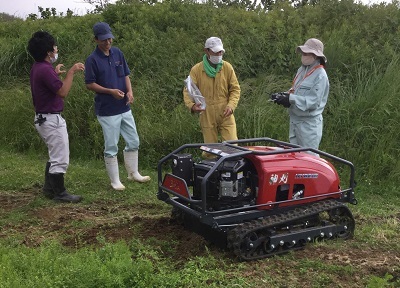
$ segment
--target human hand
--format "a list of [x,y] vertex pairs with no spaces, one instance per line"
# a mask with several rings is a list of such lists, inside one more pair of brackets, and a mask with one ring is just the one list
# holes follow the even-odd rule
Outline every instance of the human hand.
[[229,107],[226,107],[223,113],[223,117],[227,117],[233,114],[233,109]]
[[279,92],[271,94],[270,98],[270,102],[271,101],[275,103],[278,97],[280,96],[281,92]]
[[202,113],[200,112],[205,111],[205,109],[201,108],[202,104],[200,103],[196,104],[194,104],[191,109],[193,111],[191,112],[198,113]]
[[62,64],[58,64],[57,66],[56,64],[55,71],[57,74],[58,75],[59,75],[66,72],[66,70],[61,70],[62,66],[63,67],[65,66]]
[[285,108],[289,108],[291,105],[289,101],[289,93],[285,92],[281,92],[277,93],[273,93],[271,96],[271,100],[275,103],[279,105],[281,105],[285,107]]
[[124,98],[125,94],[124,92],[118,89],[109,89],[111,90],[110,94],[116,99],[119,100]]
[[289,101],[289,94],[285,92],[282,92],[284,93],[280,93],[282,94],[277,98],[276,103],[285,107],[285,108],[289,108],[291,105]]
[[128,92],[126,93],[127,97],[127,100],[126,105],[132,104],[134,100],[133,94],[132,92]]
[[79,71],[84,71],[85,67],[83,63],[77,62],[79,63],[75,63],[71,68],[72,69],[68,70],[74,73],[78,72]]

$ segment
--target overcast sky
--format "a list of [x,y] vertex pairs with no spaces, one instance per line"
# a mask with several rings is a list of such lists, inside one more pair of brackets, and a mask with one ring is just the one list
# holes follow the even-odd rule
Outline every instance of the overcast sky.
[[[94,6],[86,3],[82,0],[1,0],[0,9],[0,13],[2,12],[22,18],[26,18],[30,13],[38,14],[40,17],[38,10],[38,6],[45,8],[55,8],[58,15],[61,11],[65,15],[68,9],[68,8],[74,12],[74,14],[82,15],[86,14],[86,10],[93,10]],[[115,3],[115,0],[111,0],[110,3]]]
[[[38,6],[45,8],[56,8],[57,14],[61,12],[65,15],[68,8],[78,15],[85,15],[87,10],[93,10],[94,6],[86,3],[82,0],[1,0],[0,8],[0,12],[4,12],[11,15],[22,18],[26,18],[30,13],[38,14],[40,17],[38,10]],[[391,0],[362,0],[362,2],[367,4],[385,2],[391,2]],[[115,3],[116,0],[111,0],[110,3]]]

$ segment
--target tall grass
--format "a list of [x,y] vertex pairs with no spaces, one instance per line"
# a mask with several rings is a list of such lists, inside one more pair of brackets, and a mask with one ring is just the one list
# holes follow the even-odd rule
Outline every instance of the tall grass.
[[[296,9],[283,2],[267,13],[257,10],[251,11],[230,7],[215,8],[211,2],[205,5],[195,4],[190,1],[171,1],[150,5],[134,1],[124,1],[108,7],[103,14],[78,17],[3,23],[0,27],[0,80],[2,84],[0,91],[0,144],[16,151],[46,151],[33,126],[33,111],[28,83],[29,71],[32,61],[24,48],[33,31],[44,29],[56,35],[61,61],[68,68],[77,61],[84,61],[94,48],[92,29],[94,23],[101,20],[109,22],[116,37],[114,45],[123,49],[132,73],[135,101],[132,107],[141,140],[141,162],[153,168],[163,155],[183,144],[203,141],[197,117],[189,113],[183,104],[182,95],[183,82],[193,65],[201,60],[204,40],[213,34],[223,38],[226,53],[223,58],[232,63],[238,75],[242,90],[241,100],[235,113],[239,138],[266,137],[288,140],[288,116],[284,108],[268,102],[269,94],[288,89],[300,60],[294,49],[310,37],[319,37],[325,44],[325,53],[329,60],[327,69],[331,84],[331,91],[324,115],[324,134],[320,148],[354,162],[359,175],[376,181],[397,179],[400,173],[397,127],[399,123],[399,83],[396,71],[400,45],[396,23],[400,20],[400,12],[395,4],[367,7],[351,1],[322,1],[318,4]],[[72,89],[66,100],[65,115],[70,135],[71,156],[84,159],[101,158],[103,149],[102,133],[93,111],[93,93],[85,88],[83,74],[77,74]],[[120,149],[125,144],[121,140]]]
[[287,140],[288,136],[288,114],[286,109],[269,101],[271,93],[286,91],[290,88],[290,79],[282,79],[273,75],[264,75],[254,79],[248,79],[242,82],[241,85],[242,94],[239,106],[235,112],[238,130],[238,138],[245,138],[268,137],[284,140]]
[[333,90],[330,95],[327,112],[325,118],[325,130],[322,147],[353,161],[358,164],[359,175],[378,181],[382,179],[389,180],[397,180],[399,175],[400,137],[398,131],[400,120],[400,100],[398,96],[400,92],[400,77],[398,73],[399,57],[394,57],[391,63],[386,67],[372,63],[370,67],[359,67],[354,74],[349,75],[349,81],[333,86]]

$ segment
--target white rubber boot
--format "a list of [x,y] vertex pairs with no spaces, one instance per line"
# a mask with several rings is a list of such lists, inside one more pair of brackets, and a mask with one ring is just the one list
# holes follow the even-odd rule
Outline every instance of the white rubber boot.
[[124,190],[125,186],[120,182],[119,176],[119,172],[118,161],[117,157],[104,157],[107,172],[109,177],[111,181],[111,185],[114,190]]
[[138,171],[138,151],[124,151],[124,157],[125,167],[128,173],[128,180],[131,180],[143,183],[150,181],[152,179],[148,176],[142,176]]

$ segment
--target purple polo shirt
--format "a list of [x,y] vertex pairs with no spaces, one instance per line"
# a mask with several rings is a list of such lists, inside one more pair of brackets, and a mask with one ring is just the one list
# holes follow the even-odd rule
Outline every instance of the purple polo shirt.
[[53,67],[52,64],[46,61],[42,62],[35,62],[31,68],[30,77],[31,90],[33,102],[35,108],[35,112],[40,113],[50,113],[59,112],[63,111],[64,105],[64,99],[55,93],[63,86],[63,83],[58,76]]
[[[125,93],[127,92],[126,82],[125,77],[129,75],[130,73],[127,63],[121,50],[115,47],[111,47],[109,55],[105,55],[97,46],[96,48],[87,59],[85,65],[85,84],[97,83],[99,85],[106,88],[115,89],[119,89]],[[124,113],[130,110],[130,105],[126,105],[127,101],[127,95],[122,99],[115,99],[111,94],[106,94],[96,93],[95,98],[95,113],[99,116],[111,116]]]

